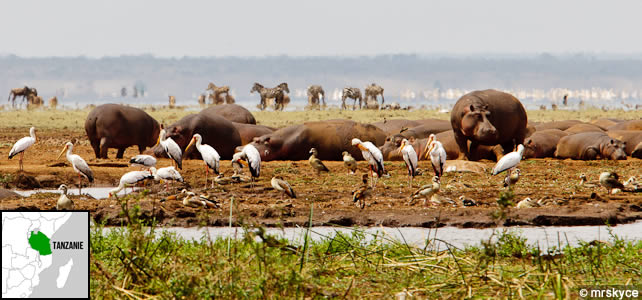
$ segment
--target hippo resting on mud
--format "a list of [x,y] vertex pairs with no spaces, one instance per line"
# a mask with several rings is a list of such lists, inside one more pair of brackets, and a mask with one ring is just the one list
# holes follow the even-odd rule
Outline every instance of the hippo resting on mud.
[[638,119],[640,120],[636,120],[624,121],[609,127],[608,128],[609,131],[614,130],[635,130],[642,131],[642,119]]
[[432,122],[427,122],[421,125],[403,130],[401,133],[401,135],[407,138],[416,138],[414,139],[426,138],[430,136],[430,134],[435,134],[447,131],[453,131],[449,121],[443,120],[435,120]]
[[611,137],[620,140],[626,143],[625,153],[628,155],[635,158],[642,158],[642,131],[632,130],[611,130],[606,133]]
[[[402,154],[397,151],[402,141],[405,137],[401,134],[396,134],[387,137],[385,143],[379,148],[384,156],[384,160],[389,161],[399,161],[403,160]],[[455,160],[460,156],[461,152],[455,140],[453,131],[447,131],[436,134],[436,139],[441,142],[446,151],[448,160]],[[471,153],[472,160],[478,160],[483,159],[496,160],[503,155],[503,149],[499,146],[488,146],[480,145],[477,149],[475,153]],[[413,147],[418,155],[420,160],[425,160],[426,144],[429,138],[415,139],[410,138],[409,142]]]
[[253,115],[245,108],[239,105],[233,104],[223,104],[221,105],[216,105],[202,110],[200,113],[209,115],[214,113],[230,121],[238,123],[249,124],[256,124],[256,121]]
[[[393,120],[388,120],[372,123],[371,124],[383,130],[387,135],[398,134],[406,127],[409,132],[411,128],[413,131],[408,133],[408,137],[417,133],[427,136],[431,133],[436,133],[445,131],[451,129],[449,122],[445,120],[433,119],[407,120],[408,119],[391,119]],[[426,129],[432,132],[425,134]]]
[[545,130],[537,131],[525,140],[524,145],[525,148],[523,153],[523,157],[527,159],[530,158],[538,158],[553,157],[559,141],[561,138],[570,134],[566,132],[558,129],[547,129]]
[[[202,137],[202,143],[209,145],[217,151],[222,159],[231,159],[236,147],[241,145],[241,138],[238,131],[231,121],[217,115],[204,115],[200,114],[191,114],[184,117],[166,128],[167,137],[173,139],[184,152],[194,134],[199,133]],[[192,148],[182,154],[184,158],[189,157],[199,158],[200,154]],[[153,148],[154,156],[161,157],[166,157],[165,153],[160,145]]]
[[141,109],[117,104],[105,104],[95,107],[88,115],[85,124],[85,130],[91,145],[94,150],[96,158],[107,158],[108,148],[114,148],[118,149],[117,158],[122,158],[126,148],[132,146],[137,146],[141,153],[148,147],[153,147],[157,141],[160,130],[159,123],[153,118]]
[[305,160],[309,158],[309,150],[315,147],[318,151],[318,158],[325,160],[332,160],[339,161],[343,159],[342,152],[347,150],[356,160],[363,159],[361,152],[357,147],[352,146],[351,139],[357,138],[363,141],[369,141],[376,145],[383,145],[385,138],[385,133],[380,129],[372,125],[359,123],[349,120],[328,120],[324,121],[308,122],[300,125],[295,125],[280,129],[272,133],[254,139],[252,143],[259,151],[262,160],[266,161],[277,160]]
[[557,146],[555,157],[564,159],[569,158],[579,160],[594,160],[599,158],[603,159],[618,160],[625,160],[627,156],[624,150],[626,146],[624,142],[610,137],[605,133],[599,132],[585,132],[566,136],[561,138]]
[[[475,154],[479,145],[495,146],[501,145],[505,153],[513,150],[516,144],[522,144],[527,134],[527,117],[525,109],[518,99],[509,94],[494,90],[484,90],[482,91],[474,91],[463,96],[457,101],[451,112],[451,125],[453,129],[456,141],[461,151],[460,159],[466,158],[471,160],[470,152]],[[471,142],[469,147],[467,141]]]
[[273,132],[277,129],[275,128],[262,125],[247,124],[232,122],[237,129],[240,135],[241,139],[241,146],[251,142],[255,137],[259,137]]

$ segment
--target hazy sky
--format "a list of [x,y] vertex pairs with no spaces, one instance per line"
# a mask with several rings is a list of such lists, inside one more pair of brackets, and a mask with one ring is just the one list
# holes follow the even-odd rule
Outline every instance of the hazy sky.
[[402,53],[436,54],[533,53],[570,53],[579,52],[629,54],[642,52],[642,40],[639,35],[642,24],[642,1],[553,0],[527,1],[508,0],[502,1],[358,1],[336,0],[310,1],[298,0],[276,1],[142,1],[120,0],[97,1],[77,0],[20,1],[0,1],[0,54],[15,54],[21,56],[112,56],[124,54],[151,54],[164,57],[201,56],[324,55],[368,55]]

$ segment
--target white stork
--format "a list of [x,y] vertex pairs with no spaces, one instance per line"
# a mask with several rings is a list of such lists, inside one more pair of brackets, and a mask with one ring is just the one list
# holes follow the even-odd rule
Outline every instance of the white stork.
[[154,180],[158,181],[165,180],[166,183],[166,190],[168,190],[168,184],[167,184],[169,181],[173,181],[184,182],[182,177],[180,173],[172,166],[168,167],[166,167],[158,169],[158,170],[154,167],[150,168],[150,170],[154,178]]
[[143,181],[147,179],[153,179],[154,177],[151,171],[146,170],[144,171],[131,171],[124,174],[121,178],[118,186],[110,191],[108,197],[116,196],[118,192],[122,190],[126,187],[131,187],[135,185],[139,182]]
[[434,139],[430,144],[428,151],[425,156],[430,156],[431,163],[436,176],[440,178],[443,174],[444,168],[445,162],[446,164],[447,155],[446,151],[443,146],[442,143]]
[[165,129],[161,129],[158,140],[157,146],[159,143],[169,157],[177,165],[178,169],[182,169],[182,153],[181,149],[175,141],[170,137],[166,139],[166,133]]
[[66,150],[66,156],[67,160],[71,163],[74,170],[78,174],[79,180],[79,185],[78,183],[79,191],[79,195],[81,195],[81,185],[82,177],[85,177],[91,184],[94,180],[93,171],[89,167],[85,160],[78,155],[72,154],[73,146],[72,142],[67,142],[65,146],[60,153],[57,159],[59,159]]
[[521,143],[517,148],[517,151],[510,152],[502,157],[497,163],[494,167],[492,171],[492,175],[496,175],[507,170],[509,170],[515,167],[520,163],[524,151],[524,147]]
[[10,159],[16,155],[20,153],[19,164],[19,168],[22,172],[23,168],[23,160],[24,152],[37,141],[37,137],[35,131],[35,127],[31,127],[29,133],[30,131],[30,137],[24,137],[17,141],[10,150],[8,158]]
[[399,148],[398,152],[403,153],[403,158],[408,170],[409,183],[408,186],[412,188],[412,181],[417,172],[418,163],[418,159],[417,154],[413,147],[407,139],[403,139]]
[[64,184],[63,184],[57,189],[62,191],[61,195],[57,201],[56,210],[72,210],[74,206],[74,202],[67,197],[67,193],[68,187]]
[[[216,150],[212,147],[206,144],[202,144],[202,136],[198,133],[193,135],[191,142],[187,145],[186,151],[193,145],[195,145],[205,163],[205,186],[207,186],[208,175],[210,170],[211,168],[214,174],[220,174],[219,169],[220,156]],[[212,189],[214,186],[214,181],[212,181]]]
[[242,164],[247,165],[249,169],[252,176],[252,183],[254,178],[258,178],[260,174],[261,160],[260,154],[258,150],[251,144],[246,144],[242,149],[242,151],[234,154],[232,160],[232,164]]
[[356,146],[360,149],[365,160],[367,160],[369,164],[370,173],[373,178],[373,187],[376,187],[376,180],[374,177],[374,173],[376,173],[377,177],[381,177],[385,173],[384,166],[383,156],[381,152],[375,145],[368,141],[364,142],[356,138],[352,138],[352,145]]
[[144,168],[148,168],[155,167],[157,162],[156,158],[150,155],[137,155],[133,157],[132,157],[129,163],[133,166],[138,166]]

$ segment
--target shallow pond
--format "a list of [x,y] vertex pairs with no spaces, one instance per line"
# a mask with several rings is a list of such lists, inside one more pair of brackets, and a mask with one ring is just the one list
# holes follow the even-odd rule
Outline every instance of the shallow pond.
[[[96,199],[104,199],[108,198],[109,192],[116,187],[90,187],[88,188],[83,188],[82,193],[83,195],[87,194],[92,197]],[[24,197],[27,197],[37,193],[56,193],[61,194],[61,191],[57,189],[38,189],[34,190],[14,190],[12,191]],[[122,190],[116,195],[121,196],[131,193],[131,188],[127,188]],[[68,195],[78,195],[78,188],[68,188]],[[134,191],[138,190],[134,187]]]

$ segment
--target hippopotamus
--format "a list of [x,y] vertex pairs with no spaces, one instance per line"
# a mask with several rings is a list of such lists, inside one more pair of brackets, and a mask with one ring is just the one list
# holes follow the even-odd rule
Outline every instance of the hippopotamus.
[[594,160],[599,158],[603,159],[618,160],[625,160],[627,156],[624,150],[626,146],[624,142],[610,137],[605,133],[601,132],[585,132],[570,135],[563,137],[559,140],[555,154],[555,158],[568,158],[582,160]]
[[[470,153],[475,153],[479,145],[485,145],[490,146],[501,145],[505,152],[512,151],[516,144],[522,144],[527,133],[527,117],[525,109],[519,100],[510,94],[494,90],[484,90],[482,91],[474,91],[463,96],[456,102],[451,112],[451,125],[453,129],[455,138],[461,152],[460,158],[472,159]],[[467,141],[471,141],[470,148]]]
[[383,145],[385,138],[385,133],[380,129],[372,125],[360,123],[349,120],[327,120],[323,121],[308,122],[283,128],[257,138],[251,143],[258,149],[263,161],[278,160],[305,160],[309,158],[309,152],[311,148],[316,148],[318,152],[318,158],[324,160],[334,160],[339,161],[343,160],[342,152],[347,150],[356,160],[363,159],[360,148],[351,145],[352,138],[357,138],[363,141],[369,141],[376,145]]
[[611,130],[606,133],[611,137],[620,140],[626,143],[625,153],[628,155],[635,158],[642,158],[642,131],[630,130]]
[[601,119],[592,120],[590,123],[598,126],[604,129],[605,129],[612,126],[622,122],[624,121],[620,119],[606,118],[599,118]]
[[565,130],[564,131],[569,134],[572,134],[584,132],[604,132],[605,130],[599,126],[593,124],[583,123],[573,125]]
[[[401,134],[395,134],[387,137],[385,143],[379,148],[384,156],[384,160],[389,161],[399,161],[403,160],[402,154],[397,151],[402,141],[405,137]],[[451,130],[435,134],[436,139],[442,143],[442,145],[446,151],[448,160],[454,160],[458,158],[461,153],[458,145],[455,140],[453,131]],[[480,145],[475,153],[471,153],[473,160],[479,160],[483,159],[496,160],[503,155],[503,149],[499,146],[490,146]],[[425,154],[428,138],[416,139],[412,138],[408,141],[413,147],[418,155],[420,160],[426,159]]]
[[642,130],[642,119],[638,120],[632,120],[621,122],[612,126],[608,127],[608,131],[615,130],[638,130],[638,131]]
[[[167,137],[173,139],[179,146],[183,152],[183,158],[189,157],[196,158],[200,158],[200,154],[192,147],[185,153],[185,149],[191,140],[194,134],[199,133],[202,138],[202,143],[213,147],[219,154],[222,159],[231,159],[236,147],[241,145],[241,138],[239,132],[232,122],[218,115],[206,115],[200,114],[191,114],[184,117],[166,128]],[[153,149],[155,157],[164,157],[165,153],[159,145]]]
[[256,120],[249,110],[239,105],[235,104],[224,104],[220,105],[217,105],[204,109],[199,113],[204,114],[210,114],[214,113],[219,115],[230,121],[239,123],[250,124],[256,124]]
[[535,126],[536,130],[539,131],[549,129],[558,129],[563,131],[574,125],[583,123],[582,121],[576,120],[566,120],[562,121],[555,121],[540,123],[536,125]]
[[118,149],[117,158],[123,158],[125,149],[131,146],[138,146],[140,154],[148,147],[154,146],[158,138],[160,127],[159,123],[153,118],[141,109],[117,104],[105,104],[96,107],[89,112],[85,124],[85,130],[91,145],[94,150],[96,158],[107,158],[108,148],[114,148]]
[[276,130],[275,128],[262,125],[246,124],[242,123],[232,122],[237,129],[240,135],[241,139],[241,144],[244,145],[251,142],[255,137],[260,137],[260,136],[274,132]]
[[436,120],[436,119],[429,122],[424,122],[424,124],[403,130],[400,134],[407,138],[412,137],[416,139],[425,138],[431,134],[435,134],[446,131],[451,131],[452,129],[449,121],[443,120]]
[[435,119],[422,119],[418,120],[396,119],[388,120],[384,118],[384,121],[376,122],[371,124],[381,129],[388,135],[396,134],[400,132],[403,128],[411,128],[423,125],[437,125],[443,128],[443,120]]
[[559,141],[562,137],[569,135],[570,134],[566,132],[558,129],[547,129],[545,130],[537,131],[529,137],[525,139],[524,146],[525,147],[523,155],[524,158],[538,158],[553,157]]

